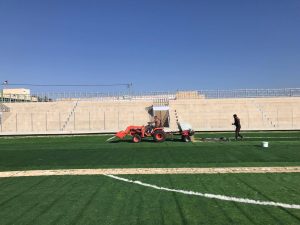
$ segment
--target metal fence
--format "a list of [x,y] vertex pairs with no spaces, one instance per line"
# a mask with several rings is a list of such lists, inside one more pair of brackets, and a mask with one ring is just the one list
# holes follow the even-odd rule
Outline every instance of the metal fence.
[[5,106],[4,104],[0,103],[0,113],[3,112],[9,112],[10,111],[9,107]]
[[[116,92],[104,93],[96,92],[92,93],[84,92],[76,92],[46,93],[34,93],[30,95],[4,94],[6,95],[2,95],[0,91],[0,102],[8,103],[17,102],[43,102],[85,100],[94,100],[98,101],[113,100],[119,101],[120,100],[147,100],[152,101],[158,99],[166,99],[170,100],[178,98],[180,92],[180,98],[199,98],[203,97],[209,99],[237,98],[261,98],[284,97],[300,97],[300,88],[285,88],[283,89],[247,89],[225,90],[207,90],[191,91],[187,91],[159,92]],[[198,93],[195,95],[191,95],[191,93]]]
[[208,90],[198,91],[199,94],[205,96],[205,98],[215,99],[224,98],[259,98],[280,97],[300,97],[300,88],[286,88],[282,89],[246,89],[226,90]]

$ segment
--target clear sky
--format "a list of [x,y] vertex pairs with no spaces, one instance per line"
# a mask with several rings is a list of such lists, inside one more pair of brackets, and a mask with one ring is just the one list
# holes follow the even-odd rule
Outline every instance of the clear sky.
[[145,0],[0,0],[0,81],[7,80],[11,83],[72,84],[90,84],[133,83],[135,91],[146,91],[216,89],[300,87],[300,0],[294,0]]

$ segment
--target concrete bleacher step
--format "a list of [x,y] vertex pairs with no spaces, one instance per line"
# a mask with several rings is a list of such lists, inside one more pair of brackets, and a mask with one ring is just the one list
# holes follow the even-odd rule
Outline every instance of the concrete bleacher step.
[[10,112],[10,108],[9,107],[2,103],[0,103],[0,112]]
[[78,105],[78,102],[80,101],[77,100],[74,105],[72,109],[64,123],[61,129],[61,131],[64,131],[69,124],[71,118],[74,114]]

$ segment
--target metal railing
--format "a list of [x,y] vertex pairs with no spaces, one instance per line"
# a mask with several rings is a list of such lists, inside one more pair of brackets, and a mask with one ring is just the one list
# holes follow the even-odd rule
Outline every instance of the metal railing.
[[10,110],[10,108],[1,103],[0,104],[0,112],[9,112]]
[[205,98],[213,99],[228,98],[261,98],[282,97],[300,97],[300,88],[286,88],[282,89],[246,89],[226,90],[206,90],[198,91],[199,94],[205,96]]
[[[116,101],[125,100],[123,101],[140,100],[146,100],[153,101],[159,99],[164,99],[173,100],[179,98],[201,98],[213,99],[236,98],[261,98],[284,97],[300,97],[300,88],[286,88],[282,89],[247,89],[225,90],[201,90],[197,91],[163,92],[119,92],[103,93],[97,92],[93,93],[83,92],[69,92],[55,93],[51,92],[47,93],[36,93],[29,95],[6,94],[4,95],[0,93],[0,102],[4,103],[23,102],[42,102],[65,101],[90,100],[101,101],[112,101],[110,100]],[[193,94],[196,92],[198,95]]]

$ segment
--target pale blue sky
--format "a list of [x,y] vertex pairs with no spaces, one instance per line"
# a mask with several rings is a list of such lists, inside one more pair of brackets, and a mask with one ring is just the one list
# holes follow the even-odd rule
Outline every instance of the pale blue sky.
[[[18,0],[0,0],[0,76],[1,82],[7,79],[11,83],[72,84],[95,84],[128,83],[132,82],[136,91],[158,91],[184,89],[217,89],[300,87],[300,0],[283,0],[209,0],[205,1],[193,0],[104,0]],[[49,87],[44,89],[54,89]]]

